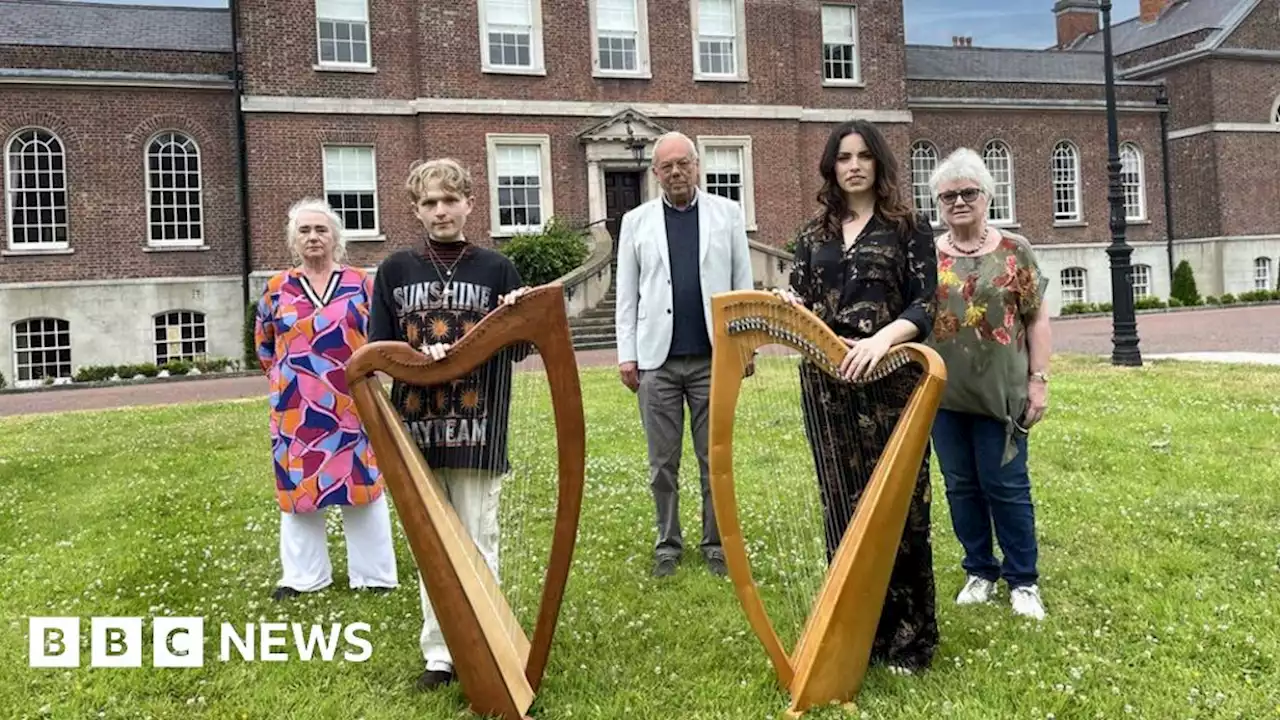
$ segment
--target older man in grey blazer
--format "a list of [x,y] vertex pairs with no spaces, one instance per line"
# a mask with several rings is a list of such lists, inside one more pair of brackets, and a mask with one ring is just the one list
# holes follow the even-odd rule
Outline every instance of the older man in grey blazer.
[[626,213],[621,223],[617,276],[616,328],[621,382],[638,395],[641,417],[647,440],[651,487],[656,507],[657,533],[653,574],[659,577],[673,575],[684,549],[679,516],[678,478],[684,425],[684,406],[688,404],[692,438],[700,469],[702,496],[702,552],[710,573],[724,576],[726,569],[710,493],[707,451],[711,355],[710,297],[715,293],[753,288],[753,282],[744,216],[738,203],[698,189],[699,159],[695,145],[686,135],[673,132],[662,136],[654,145],[653,170],[662,189],[661,195]]

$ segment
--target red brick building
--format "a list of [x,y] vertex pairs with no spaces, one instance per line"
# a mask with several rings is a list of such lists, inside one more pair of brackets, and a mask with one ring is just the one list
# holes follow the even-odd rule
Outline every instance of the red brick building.
[[[1060,0],[1054,8],[1061,46],[1042,51],[905,45],[902,0],[474,0],[444,3],[413,0],[236,0],[231,11],[92,5],[56,0],[0,0],[0,135],[6,156],[0,260],[0,372],[24,381],[69,375],[75,367],[193,355],[239,356],[244,287],[252,299],[287,259],[282,230],[287,206],[306,194],[327,197],[346,219],[351,261],[370,268],[393,249],[419,241],[402,182],[414,159],[448,154],[469,165],[482,190],[468,235],[476,242],[496,242],[559,217],[576,224],[609,220],[657,191],[645,161],[652,139],[669,128],[684,131],[700,146],[705,188],[742,201],[753,241],[781,247],[814,207],[818,157],[829,128],[859,116],[884,127],[923,210],[931,209],[923,181],[934,163],[962,144],[985,153],[1001,185],[992,216],[1040,244],[1055,313],[1063,301],[1109,299],[1106,128],[1096,11],[1087,0]],[[1122,74],[1118,92],[1136,291],[1168,296],[1164,131],[1168,133],[1175,257],[1191,258],[1203,293],[1245,290],[1265,278],[1273,287],[1280,248],[1279,170],[1269,160],[1280,150],[1278,0],[1172,0],[1114,28]]]

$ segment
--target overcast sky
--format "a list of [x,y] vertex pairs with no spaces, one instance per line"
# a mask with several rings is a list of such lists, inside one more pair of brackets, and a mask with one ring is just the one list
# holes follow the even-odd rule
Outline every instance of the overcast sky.
[[[1054,18],[1052,12],[1053,0],[984,0],[980,2],[949,0],[905,0],[907,42],[915,44],[951,44],[952,35],[972,36],[974,46],[1044,48],[1056,43]],[[91,0],[97,2],[215,7],[227,7],[226,0]],[[1139,0],[1113,0],[1113,22],[1119,22],[1137,15]]]

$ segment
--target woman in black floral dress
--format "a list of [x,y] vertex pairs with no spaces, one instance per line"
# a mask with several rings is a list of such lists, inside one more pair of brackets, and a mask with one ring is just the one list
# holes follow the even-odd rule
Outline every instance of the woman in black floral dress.
[[[823,185],[818,197],[822,210],[798,233],[790,293],[779,291],[787,298],[810,309],[850,346],[840,370],[845,379],[856,380],[879,362],[894,344],[925,341],[934,325],[937,267],[932,228],[927,218],[916,214],[900,191],[896,159],[879,130],[863,120],[840,124],[829,136],[820,165]],[[889,436],[919,376],[919,369],[900,371],[882,381],[863,386],[842,382],[804,361],[800,369],[806,431],[814,456],[824,513],[828,559],[834,554]],[[930,529],[929,453],[926,449],[873,647],[871,661],[886,663],[894,672],[907,674],[929,667],[938,643]]]

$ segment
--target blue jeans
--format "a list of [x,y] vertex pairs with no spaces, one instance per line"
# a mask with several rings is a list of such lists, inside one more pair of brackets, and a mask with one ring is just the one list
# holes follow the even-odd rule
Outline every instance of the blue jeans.
[[[1015,436],[1019,454],[1002,468],[1001,461],[1005,444],[1004,423],[985,416],[940,410],[933,424],[932,438],[945,484],[954,531],[964,550],[963,567],[967,573],[993,582],[1003,577],[1011,588],[1037,583],[1037,545],[1034,514],[1027,464],[1027,437]],[[993,554],[992,524],[1004,556],[1003,564],[998,564]]]

